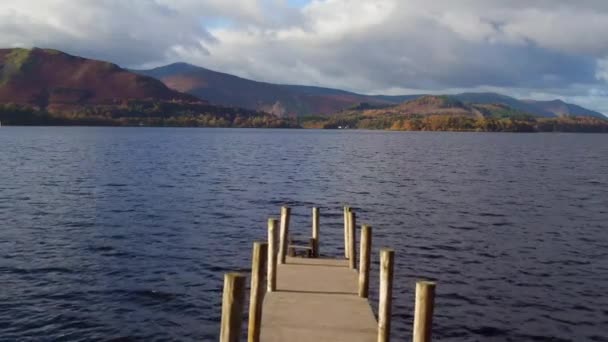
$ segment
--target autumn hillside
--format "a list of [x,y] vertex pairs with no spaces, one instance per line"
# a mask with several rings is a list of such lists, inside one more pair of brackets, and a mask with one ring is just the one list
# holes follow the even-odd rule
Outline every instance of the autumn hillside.
[[398,105],[373,108],[362,110],[345,110],[346,113],[359,111],[362,115],[371,116],[394,115],[404,116],[417,115],[442,114],[447,115],[482,116],[484,115],[473,106],[466,105],[460,101],[446,96],[424,96],[413,100],[408,101]]
[[269,114],[252,110],[212,105],[203,99],[171,89],[156,79],[130,72],[111,63],[77,57],[55,50],[34,48],[30,50],[26,49],[0,49],[0,120],[4,124],[76,124],[99,125],[158,125],[242,127],[282,127],[290,124]]
[[561,131],[608,132],[608,119],[589,116],[542,117],[509,106],[502,103],[466,103],[453,96],[424,96],[398,105],[388,106],[361,105],[336,113],[330,117],[316,116],[300,118],[300,123],[303,127],[312,128],[349,128],[382,129],[422,131],[495,131],[518,132]]
[[160,82],[154,79],[129,72],[111,63],[77,57],[54,50],[35,48],[31,50],[23,49],[0,49],[0,102],[5,103],[29,104],[52,111],[56,109],[60,110],[64,108],[90,104],[112,104],[127,100],[136,100],[153,99],[161,101],[171,101],[202,102],[193,96],[181,93],[170,89]]

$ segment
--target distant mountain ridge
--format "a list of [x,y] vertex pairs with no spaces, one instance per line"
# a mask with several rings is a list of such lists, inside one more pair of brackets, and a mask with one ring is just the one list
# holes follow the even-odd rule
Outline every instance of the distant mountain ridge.
[[[427,94],[405,95],[364,95],[337,89],[309,86],[275,84],[255,81],[184,63],[177,63],[148,70],[133,70],[138,73],[159,79],[169,87],[179,91],[188,93],[216,104],[241,107],[269,112],[281,116],[329,115],[365,103],[377,106],[398,104],[422,97]],[[569,115],[576,116],[589,116],[606,119],[604,114],[558,100],[547,101],[522,100],[495,93],[461,93],[463,94],[447,95],[464,103],[487,104],[501,104],[540,117],[553,117]]]
[[463,102],[467,103],[504,104],[509,106],[514,109],[522,111],[542,117],[571,116],[587,116],[601,118],[607,118],[603,114],[582,107],[577,105],[567,103],[560,100],[550,100],[546,101],[532,100],[527,99],[521,100],[511,97],[495,93],[461,93],[463,94],[451,95],[451,96]]
[[311,86],[283,85],[254,81],[184,63],[175,63],[170,65],[148,70],[132,70],[138,73],[159,79],[169,87],[179,91],[188,93],[216,104],[228,106],[235,106],[265,111],[280,116],[301,116],[315,113],[330,114],[362,102],[370,102],[380,104],[394,104],[394,101],[385,100],[371,96],[357,94],[341,90]]
[[583,107],[573,104],[567,103],[563,101],[559,100],[542,101],[534,100],[521,100],[523,101],[550,112],[559,116],[587,116],[605,118],[601,113],[587,109]]
[[467,93],[439,96],[417,95],[390,96],[384,95],[364,95],[337,89],[309,86],[275,84],[250,80],[183,63],[178,63],[149,70],[133,72],[111,63],[74,56],[56,50],[35,48],[31,49],[0,49],[0,110],[11,118],[8,122],[24,122],[15,113],[30,113],[31,122],[36,122],[35,115],[59,115],[62,119],[77,118],[95,118],[99,123],[130,124],[137,122],[154,124],[205,125],[219,126],[234,125],[241,127],[293,126],[297,121],[292,117],[341,115],[344,111],[363,111],[372,116],[381,108],[384,114],[396,113],[400,115],[453,115],[483,117],[533,116],[538,117],[585,116],[608,119],[600,113],[558,100],[550,101],[521,100],[495,93]]

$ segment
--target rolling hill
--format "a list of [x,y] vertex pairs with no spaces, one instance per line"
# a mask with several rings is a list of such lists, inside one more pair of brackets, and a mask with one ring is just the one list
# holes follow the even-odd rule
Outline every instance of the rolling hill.
[[492,104],[503,104],[517,110],[529,113],[536,116],[543,117],[580,116],[584,116],[600,118],[606,118],[603,114],[582,107],[577,105],[567,103],[560,100],[542,101],[525,99],[521,100],[511,97],[494,93],[462,93],[451,96],[465,103]]
[[[364,103],[374,106],[385,106],[396,105],[425,96],[424,94],[391,96],[387,95],[364,95],[336,89],[308,86],[274,84],[250,80],[184,63],[178,63],[147,70],[136,70],[137,73],[157,78],[173,89],[191,94],[219,105],[234,106],[266,111],[281,116],[331,115],[335,113]],[[538,117],[555,117],[567,115],[576,116],[590,116],[600,118],[606,118],[600,113],[557,100],[549,101],[520,100],[515,98],[495,93],[463,93],[448,96],[464,103],[505,105],[515,110],[525,112]]]
[[363,102],[378,104],[394,104],[400,101],[371,96],[363,95],[335,89],[308,86],[288,85],[283,85],[254,81],[184,63],[177,63],[149,70],[133,70],[138,73],[159,79],[169,87],[173,89],[191,94],[216,104],[228,106],[235,106],[269,112],[279,116],[301,116],[313,114],[323,114],[328,115]]
[[358,115],[368,117],[400,117],[404,118],[415,117],[421,117],[434,115],[447,116],[457,116],[475,118],[493,118],[534,117],[526,111],[516,109],[504,104],[496,103],[466,103],[453,96],[439,95],[426,95],[415,99],[407,101],[397,105],[386,106],[354,108],[348,109],[341,112],[336,115]]
[[590,110],[574,104],[570,104],[560,100],[543,101],[531,100],[522,100],[521,102],[527,103],[531,105],[540,110],[544,110],[555,115],[560,116],[585,116],[601,118],[606,118],[605,116],[598,112]]
[[585,116],[576,117],[568,116],[556,117],[558,116],[546,117],[531,114],[527,111],[517,109],[501,103],[476,103],[460,101],[456,96],[445,96],[427,95],[395,105],[387,106],[362,105],[341,111],[330,116],[312,116],[300,118],[300,124],[306,128],[347,128],[382,129],[416,131],[474,131],[507,132],[608,132],[608,119]]

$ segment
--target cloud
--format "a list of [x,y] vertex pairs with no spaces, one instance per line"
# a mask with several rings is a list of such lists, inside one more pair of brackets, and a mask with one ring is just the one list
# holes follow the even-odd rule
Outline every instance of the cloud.
[[593,108],[608,112],[608,104],[596,94],[608,91],[608,34],[608,2],[601,0],[576,1],[558,0],[495,0],[430,1],[424,0],[317,0],[309,1],[265,0],[4,0],[0,13],[0,45],[53,47],[84,56],[110,60],[129,67],[158,65],[176,61],[183,61],[263,81],[327,86],[368,93],[403,91],[409,92],[490,89],[523,96],[574,99]]
[[608,81],[608,58],[602,58],[604,59],[599,59],[597,62],[596,78],[599,80]]

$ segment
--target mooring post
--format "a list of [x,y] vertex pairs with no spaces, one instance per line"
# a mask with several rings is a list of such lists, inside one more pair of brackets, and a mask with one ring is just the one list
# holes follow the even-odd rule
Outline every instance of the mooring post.
[[313,244],[312,249],[313,247],[312,255],[313,257],[318,258],[320,254],[319,249],[319,208],[317,207],[313,207],[312,210],[312,232]]
[[313,258],[314,257],[315,243],[316,240],[315,239],[311,237],[309,240],[309,245],[310,249],[307,249],[306,252],[307,254],[305,255],[309,258]]
[[278,259],[278,264],[285,264],[287,252],[289,235],[289,228],[291,208],[284,205],[281,209],[280,233],[280,237]]
[[360,297],[364,298],[368,298],[369,292],[369,277],[371,257],[372,231],[372,227],[368,225],[363,225],[361,233],[360,250],[359,277],[358,285],[359,285],[358,293]]
[[434,282],[424,281],[419,281],[416,283],[415,306],[415,310],[413,332],[413,342],[431,342],[432,320],[434,305],[435,291],[436,284]]
[[276,291],[277,275],[277,232],[278,220],[271,218],[268,221],[268,241],[267,274],[267,291],[270,292]]
[[392,249],[384,248],[380,252],[381,259],[380,266],[380,288],[378,314],[378,342],[389,342],[390,338],[392,303],[393,276],[394,262],[394,252]]
[[248,342],[259,342],[260,338],[260,334],[262,311],[262,305],[265,291],[263,282],[266,270],[266,264],[268,256],[268,243],[256,241],[253,246],[252,257],[252,264],[250,292],[249,317],[248,322]]
[[350,209],[348,206],[344,206],[344,255],[346,259],[348,259],[350,254],[348,249],[349,247],[349,237],[348,239],[349,231],[349,226],[348,222]]
[[349,221],[348,219],[349,227],[349,265],[351,269],[356,269],[356,261],[357,257],[356,246],[356,216],[355,212],[351,210],[349,213]]
[[245,301],[246,278],[244,275],[237,273],[227,273],[224,277],[224,282],[222,306],[221,326],[220,337],[220,342],[236,342],[240,341],[243,315],[244,299]]

